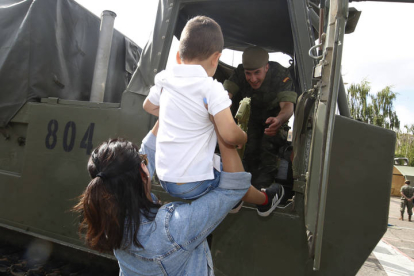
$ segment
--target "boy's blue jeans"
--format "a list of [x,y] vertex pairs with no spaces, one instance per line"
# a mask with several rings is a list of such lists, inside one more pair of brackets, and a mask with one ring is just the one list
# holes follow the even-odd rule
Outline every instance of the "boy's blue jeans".
[[169,182],[160,180],[160,183],[164,190],[172,196],[177,197],[183,199],[189,200],[198,198],[204,195],[210,191],[218,187],[220,180],[220,172],[214,169],[214,179],[178,184],[174,182]]

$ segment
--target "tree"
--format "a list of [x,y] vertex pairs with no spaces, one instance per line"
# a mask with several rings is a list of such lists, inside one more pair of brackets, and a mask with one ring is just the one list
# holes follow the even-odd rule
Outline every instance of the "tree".
[[393,102],[396,98],[396,93],[391,90],[392,86],[387,86],[382,90],[375,95],[371,95],[372,105],[372,124],[385,128],[394,130],[398,130],[400,126],[400,122],[396,113],[393,109]]
[[395,155],[397,157],[405,157],[409,159],[409,164],[410,166],[414,166],[414,135],[413,137],[414,131],[414,125],[406,125],[404,126],[405,130],[404,134],[400,129],[397,133],[397,142],[396,146]]
[[[370,94],[371,87],[369,82],[365,79],[359,84],[351,84],[348,90],[347,98],[350,109],[351,116],[358,120],[392,130],[398,130],[400,126],[400,122],[396,113],[393,109],[393,103],[396,98],[397,94],[391,90],[392,86],[388,86],[381,90],[376,95]],[[370,102],[368,102],[368,97],[369,95]]]
[[371,113],[372,113],[367,103],[367,97],[371,88],[368,81],[364,79],[360,84],[351,84],[349,88],[347,97],[350,109],[351,116],[355,119],[368,123],[370,122]]

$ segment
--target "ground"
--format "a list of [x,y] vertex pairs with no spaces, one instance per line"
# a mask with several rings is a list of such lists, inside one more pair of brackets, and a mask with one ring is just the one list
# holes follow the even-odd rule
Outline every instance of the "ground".
[[382,276],[407,275],[414,276],[414,222],[409,222],[407,214],[405,214],[405,221],[399,221],[400,213],[400,197],[390,197],[389,221],[388,230],[364,264],[356,276],[369,276],[373,275],[378,276]]

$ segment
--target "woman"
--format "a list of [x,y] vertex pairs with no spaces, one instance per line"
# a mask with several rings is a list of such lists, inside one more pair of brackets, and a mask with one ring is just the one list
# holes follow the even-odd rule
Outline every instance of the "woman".
[[206,238],[241,199],[249,188],[251,175],[243,171],[242,163],[234,147],[228,147],[219,139],[219,145],[222,156],[223,170],[218,187],[190,204],[179,202],[174,202],[161,206],[155,196],[151,192],[151,180],[155,166],[155,145],[158,126],[158,122],[143,140],[140,150],[131,142],[120,139],[113,139],[103,143],[92,152],[88,165],[88,169],[92,180],[80,198],[80,202],[75,206],[75,210],[83,215],[80,231],[85,233],[86,244],[91,248],[103,252],[113,251],[119,263],[121,275],[214,275],[211,255]]

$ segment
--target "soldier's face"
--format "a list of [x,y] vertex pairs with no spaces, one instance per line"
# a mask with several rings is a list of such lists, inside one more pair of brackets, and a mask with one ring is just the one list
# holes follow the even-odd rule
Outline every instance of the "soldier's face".
[[252,88],[256,90],[260,88],[266,76],[269,66],[269,64],[267,64],[267,65],[258,69],[252,70],[244,70],[245,76],[247,81],[251,86]]

